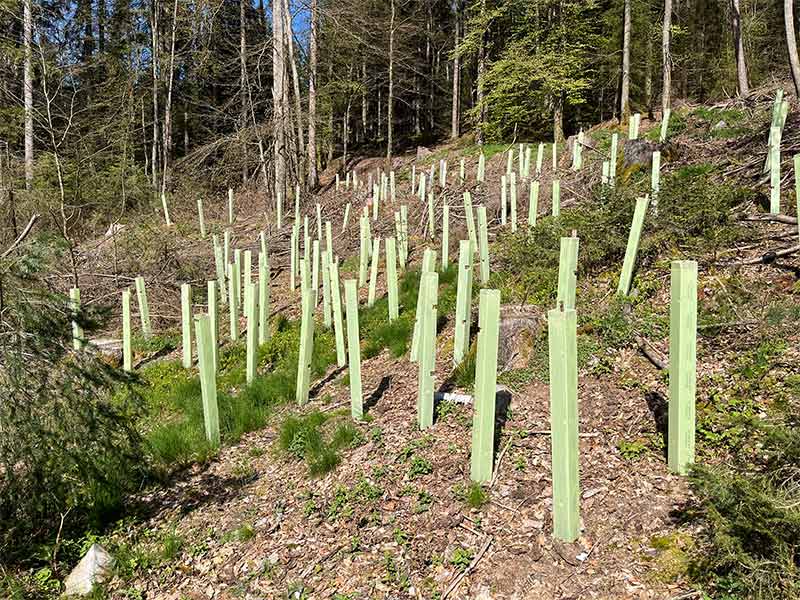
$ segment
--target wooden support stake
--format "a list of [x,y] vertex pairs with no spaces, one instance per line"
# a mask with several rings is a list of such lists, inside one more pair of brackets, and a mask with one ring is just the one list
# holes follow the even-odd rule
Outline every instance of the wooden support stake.
[[489,269],[488,227],[486,208],[485,206],[478,206],[479,243],[480,261],[480,280],[482,285],[488,284],[490,270]]
[[431,427],[433,423],[434,383],[436,344],[437,307],[438,285],[438,274],[434,271],[423,273],[420,285],[424,289],[422,310],[420,311],[419,343],[418,388],[417,403],[418,425],[421,430]]
[[626,252],[621,273],[617,292],[622,295],[627,295],[629,291],[635,266],[642,229],[649,201],[647,197],[641,197],[637,199],[627,245]]
[[459,260],[454,340],[453,359],[455,365],[461,364],[467,354],[470,337],[472,284],[473,270],[472,259],[473,255],[469,240],[462,240],[459,244]]
[[551,435],[551,454],[554,536],[561,541],[572,542],[578,538],[580,524],[578,414],[577,391],[578,374],[577,369],[577,319],[575,310],[559,308],[548,311]]
[[221,444],[216,382],[216,370],[213,360],[210,319],[208,315],[199,315],[195,320],[195,329],[197,333],[198,359],[198,364],[200,375],[201,390],[206,438],[214,448],[218,448]]
[[152,333],[147,297],[144,278],[140,276],[135,278],[135,284],[137,295],[139,313],[142,331],[142,333],[145,338],[149,338]]
[[132,338],[131,315],[131,293],[129,289],[125,289],[122,293],[122,327],[123,349],[123,370],[127,372],[132,372]]
[[182,350],[182,363],[184,368],[189,369],[192,365],[192,304],[192,291],[190,283],[183,283],[180,288],[181,294]]
[[557,306],[563,306],[564,309],[575,309],[575,304],[577,273],[577,264],[579,241],[573,234],[573,237],[564,237],[560,238],[560,249],[559,272],[557,299]]
[[296,390],[296,400],[298,404],[307,404],[309,397],[309,391],[314,335],[314,295],[312,289],[305,292],[302,301],[302,310],[300,340],[300,347],[299,351]]
[[472,480],[478,483],[486,483],[492,480],[496,401],[497,367],[500,312],[500,291],[483,289],[480,293],[476,364],[475,369],[475,392],[473,421],[470,476]]
[[363,420],[363,402],[361,384],[360,345],[358,311],[358,293],[356,281],[352,279],[344,280],[346,308],[348,357],[348,367],[351,401],[351,414],[354,420]]
[[669,385],[668,422],[668,462],[670,470],[679,474],[686,474],[690,464],[694,462],[695,434],[696,345],[697,323],[697,263],[693,261],[673,261],[671,265]]

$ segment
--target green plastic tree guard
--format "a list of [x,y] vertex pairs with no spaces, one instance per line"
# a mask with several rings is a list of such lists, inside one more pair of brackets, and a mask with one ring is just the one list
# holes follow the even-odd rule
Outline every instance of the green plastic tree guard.
[[360,229],[361,234],[360,238],[359,269],[359,275],[358,279],[359,287],[363,287],[367,281],[368,249],[368,243],[365,218],[362,216],[360,219],[361,228]]
[[251,281],[246,288],[246,295],[247,301],[245,309],[247,322],[246,343],[246,382],[251,383],[255,378],[256,373],[258,342],[258,309],[257,304],[258,298],[256,286]]
[[507,154],[507,158],[506,173],[507,175],[511,173],[513,168],[513,148],[512,148],[508,150]]
[[323,294],[323,323],[324,327],[329,328],[332,326],[332,315],[331,306],[329,257],[327,250],[323,250],[321,258],[321,274]]
[[308,290],[303,296],[302,305],[302,313],[300,337],[300,348],[298,358],[298,365],[296,391],[296,400],[298,404],[304,404],[308,402],[314,334],[314,295],[312,290]]
[[672,261],[671,268],[669,379],[668,430],[668,462],[670,470],[679,474],[686,474],[690,464],[694,462],[695,436],[696,339],[697,331],[697,263],[693,261]]
[[380,253],[380,238],[374,238],[373,243],[372,259],[371,263],[367,305],[371,307],[374,305],[376,298],[378,272]]
[[619,133],[613,133],[611,139],[611,144],[609,164],[609,179],[612,184],[614,183],[616,176],[616,172],[618,157],[618,145]]
[[199,223],[199,227],[202,239],[206,239],[206,231],[204,215],[203,204],[202,198],[198,198],[197,201],[198,219]]
[[471,313],[472,279],[473,273],[472,254],[469,240],[462,240],[459,244],[459,256],[458,279],[453,357],[454,364],[459,365],[467,354],[470,337]]
[[259,235],[260,243],[261,250],[260,251],[263,256],[268,260],[269,259],[267,241],[266,232],[262,230]]
[[216,369],[213,361],[213,357],[210,327],[210,319],[208,315],[199,315],[195,320],[195,329],[197,333],[198,361],[206,438],[214,448],[219,447],[220,443],[220,431],[216,382]]
[[330,221],[326,221],[325,224],[326,246],[326,250],[328,254],[329,260],[334,256],[333,252],[332,231],[332,226]]
[[579,171],[582,167],[582,151],[584,135],[582,129],[578,135],[577,139],[573,147],[573,163],[572,167],[573,171]]
[[181,292],[182,338],[182,363],[184,368],[191,368],[192,364],[192,332],[191,328],[192,322],[192,312],[191,308],[192,302],[192,291],[190,283],[183,283],[180,288]]
[[507,196],[507,175],[502,175],[500,180],[501,194],[501,225],[507,225],[507,203],[508,205]]
[[408,230],[408,208],[405,204],[400,206],[402,233],[402,259],[401,266],[404,270],[407,264],[408,258],[409,239]]
[[531,226],[536,226],[538,213],[538,202],[540,183],[537,179],[531,183],[529,194],[528,224]]
[[229,281],[229,298],[230,296],[229,309],[230,339],[235,342],[239,337],[239,307],[240,301],[239,292],[235,282],[239,279],[238,266],[235,262],[229,265],[230,274]]
[[300,280],[301,302],[307,291],[310,291],[310,274],[308,269],[308,265],[304,259],[300,259]]
[[220,299],[223,304],[227,304],[227,286],[225,268],[226,264],[224,260],[223,248],[219,244],[218,236],[214,233],[213,240],[217,283]]
[[70,306],[70,310],[72,314],[72,332],[73,350],[81,350],[85,344],[83,328],[78,324],[78,314],[80,311],[81,302],[80,301],[80,292],[79,288],[74,287],[69,290]]
[[782,133],[779,127],[773,126],[771,129],[769,152],[770,156],[770,213],[775,214],[780,214],[780,190],[781,182],[780,159],[780,148]]
[[418,419],[418,425],[421,430],[427,429],[433,425],[434,385],[436,342],[437,303],[438,289],[438,272],[425,272],[422,276],[420,285],[424,288],[423,303],[421,314],[419,342],[418,385],[417,407]]
[[329,263],[330,275],[332,303],[335,339],[337,356],[337,366],[341,368],[346,365],[345,342],[343,323],[342,306],[339,278],[338,265],[335,257]]
[[435,238],[435,214],[434,203],[435,199],[433,190],[432,189],[428,195],[428,234],[431,240]]
[[[219,354],[218,350],[219,344],[219,310],[217,296],[217,286],[215,281],[207,281],[207,297],[208,313],[210,325],[210,330],[213,362],[215,370],[219,368]],[[195,332],[195,340],[197,344],[197,332]]]
[[541,175],[543,163],[544,153],[544,143],[539,143],[537,151],[536,165],[536,169],[537,177]]
[[252,251],[246,249],[243,253],[243,260],[242,264],[243,274],[243,286],[242,288],[245,300],[246,300],[247,296],[247,292],[248,286],[252,281]]
[[346,308],[348,357],[348,369],[350,385],[351,405],[351,414],[354,420],[363,420],[363,402],[361,384],[361,370],[358,307],[358,294],[356,281],[352,279],[344,280]]
[[426,287],[422,284],[425,274],[431,272],[435,272],[435,261],[436,255],[435,251],[426,248],[423,255],[418,293],[417,305],[415,319],[415,324],[412,337],[412,343],[410,351],[410,358],[411,362],[417,362],[420,342],[420,323],[424,313],[424,305],[425,301],[424,296],[426,292]]
[[231,261],[231,256],[230,252],[231,248],[231,230],[225,230],[223,237],[223,246],[224,254],[223,252],[224,265],[228,265]]
[[131,315],[131,293],[129,289],[125,289],[122,293],[122,327],[123,349],[123,370],[126,372],[132,372],[132,338]]
[[552,169],[554,176],[558,170],[558,147],[556,141],[552,145]]
[[138,304],[142,333],[145,338],[149,338],[152,333],[145,282],[142,276],[138,276],[135,280],[135,284],[137,295]]
[[426,199],[426,192],[427,188],[426,181],[426,175],[423,171],[419,176],[419,183],[418,196],[421,202],[424,203]]
[[240,312],[242,307],[241,305],[242,299],[242,275],[243,271],[242,258],[242,251],[239,249],[234,249],[234,259],[233,263],[236,267],[235,272],[235,276],[231,275],[231,279],[234,283],[236,291],[237,305],[236,303],[237,316]]
[[347,226],[351,209],[351,203],[348,202],[346,205],[342,225],[342,233],[346,231]]
[[[783,100],[783,89],[777,89],[776,96],[773,106],[771,127],[778,127],[782,135],[782,133],[788,114],[789,108],[788,102]],[[762,172],[765,173],[769,172],[771,165],[771,153],[768,151],[764,163]],[[770,148],[773,142],[773,132],[771,128],[768,143],[768,149]]]
[[610,161],[603,161],[601,171],[601,185],[606,185],[609,183]]
[[661,159],[661,155],[660,151],[654,151],[652,156],[651,177],[651,193],[654,204],[657,202],[657,197],[660,191],[660,179]]
[[459,172],[459,181],[462,185],[463,184],[465,179],[465,160],[463,157],[460,159]]
[[468,234],[469,239],[473,253],[478,253],[478,241],[472,202],[470,192],[464,192],[463,198]]
[[666,141],[668,133],[669,123],[671,115],[671,108],[666,108],[663,112],[661,125],[660,132],[660,138],[659,136],[660,143],[664,143]]
[[577,273],[577,263],[579,243],[578,237],[560,237],[560,249],[559,272],[557,299],[557,306],[562,306],[566,309],[575,309],[575,304]]
[[560,180],[554,179],[552,182],[552,215],[556,217],[560,216]]
[[482,151],[479,156],[477,175],[477,181],[481,183],[485,181],[485,156]]
[[319,279],[320,271],[319,273],[320,263],[320,245],[319,240],[314,240],[312,244],[313,249],[312,256],[312,271],[311,286],[314,293],[314,306],[316,307],[319,302]]
[[516,173],[512,172],[510,175],[509,194],[510,210],[511,228],[513,233],[517,231],[517,198],[516,177]]
[[622,295],[627,295],[629,292],[637,256],[639,243],[644,222],[649,202],[648,197],[641,197],[637,199],[624,260],[617,292]]
[[489,266],[488,230],[488,226],[486,210],[486,206],[479,206],[478,209],[479,242],[480,262],[480,267],[479,271],[481,284],[484,285],[488,282],[490,273]]
[[259,278],[258,282],[259,292],[258,305],[259,315],[258,332],[259,330],[258,341],[259,345],[263,345],[270,337],[269,323],[270,305],[270,284],[271,276],[269,264],[266,253],[259,256]]
[[393,205],[396,201],[396,188],[395,173],[394,171],[390,171],[389,179],[390,195],[391,201]]
[[165,218],[166,225],[169,227],[173,224],[171,220],[165,193],[161,192],[161,199],[163,211]]
[[478,483],[486,483],[492,480],[495,421],[496,415],[496,389],[500,310],[500,290],[480,290],[476,364],[475,368],[474,406],[470,474],[472,480]]
[[577,388],[577,318],[575,309],[562,310],[558,308],[548,311],[551,435],[551,455],[554,537],[570,543],[578,538],[580,524],[578,417]]
[[322,241],[323,237],[323,226],[321,210],[321,206],[316,202],[316,213],[317,235],[317,239]]
[[293,290],[296,288],[296,276],[298,268],[297,261],[298,247],[297,236],[297,232],[293,230],[291,235],[290,246],[290,271],[289,275],[290,281],[290,289]]
[[443,206],[442,227],[441,265],[443,270],[447,269],[449,262],[449,205],[445,203]]
[[234,219],[234,208],[233,191],[230,187],[228,190],[228,223],[233,225]]
[[399,305],[396,244],[395,238],[391,237],[386,239],[385,245],[386,247],[386,274],[388,293],[388,315],[389,321],[393,321],[399,317]]

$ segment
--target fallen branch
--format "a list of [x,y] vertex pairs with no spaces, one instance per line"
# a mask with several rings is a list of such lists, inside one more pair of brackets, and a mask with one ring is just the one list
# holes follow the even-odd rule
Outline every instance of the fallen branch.
[[501,464],[503,458],[511,445],[511,440],[509,440],[501,451],[496,462],[495,471],[488,488],[492,488],[496,481],[498,477]]
[[0,258],[5,258],[19,246],[29,234],[34,224],[40,215],[35,213],[30,219],[24,230],[21,233],[8,249],[7,248],[1,256],[0,254]]
[[728,263],[724,266],[740,266],[760,264],[771,264],[778,258],[791,255],[800,250],[800,245],[796,245],[776,251],[770,251],[758,257],[736,262]]
[[635,336],[635,340],[639,349],[646,358],[656,367],[661,370],[668,370],[668,366],[666,362],[656,354],[650,347],[648,342],[643,338],[639,336]]
[[441,597],[441,600],[446,600],[447,597],[457,589],[463,579],[474,569],[485,554],[494,539],[489,537],[475,556],[469,566],[460,573],[450,585]]
[[778,222],[780,223],[796,225],[798,222],[797,218],[786,215],[778,214],[759,214],[755,215],[748,215],[742,218],[744,221],[761,222]]

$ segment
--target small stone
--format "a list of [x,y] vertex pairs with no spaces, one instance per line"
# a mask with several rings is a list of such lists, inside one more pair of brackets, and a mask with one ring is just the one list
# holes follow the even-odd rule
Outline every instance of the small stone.
[[65,596],[83,596],[91,593],[95,584],[103,582],[108,576],[115,560],[100,544],[94,543],[65,580]]

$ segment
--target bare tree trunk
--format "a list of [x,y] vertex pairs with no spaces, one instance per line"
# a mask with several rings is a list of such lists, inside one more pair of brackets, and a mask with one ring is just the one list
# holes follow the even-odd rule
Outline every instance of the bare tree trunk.
[[[332,103],[328,117],[328,127],[330,134],[327,151],[327,156],[326,165],[331,163],[333,159],[335,142],[334,110]],[[328,82],[331,82],[333,78],[333,67],[330,61],[328,65],[327,75]]]
[[433,128],[434,92],[434,84],[432,46],[431,42],[432,36],[432,20],[433,20],[431,3],[427,1],[426,6],[427,10],[426,29],[426,66],[429,67],[428,96],[428,130],[432,132]]
[[732,26],[735,50],[737,69],[737,78],[738,96],[743,97],[749,94],[749,87],[745,55],[741,27],[741,23],[740,0],[731,0],[732,16]]
[[620,120],[626,119],[629,113],[630,68],[630,50],[631,28],[631,0],[624,0],[623,37],[623,42],[621,83],[620,106]]
[[645,104],[648,114],[648,118],[653,119],[653,60],[654,46],[653,31],[647,31],[647,41],[646,45],[647,53],[645,73],[645,81],[644,88]]
[[[485,32],[481,32],[480,41],[478,52],[477,80],[477,102],[479,109],[479,119],[476,140],[479,145],[484,144],[484,133],[486,118],[486,108],[484,100],[484,86],[486,43]],[[485,13],[486,7],[486,0],[481,0],[481,12],[482,18]]]
[[[453,62],[453,79],[452,98],[451,121],[451,139],[459,138],[460,132],[460,57],[456,51]],[[460,0],[457,0],[455,8],[454,39],[454,50],[458,50],[459,40],[460,13],[461,9]]]
[[392,154],[393,132],[393,117],[394,113],[393,100],[393,90],[394,82],[393,78],[394,72],[394,34],[395,12],[395,5],[394,0],[390,0],[390,18],[388,64],[388,84],[387,107],[387,166],[391,164]]
[[165,111],[163,138],[163,160],[162,158],[163,170],[161,192],[164,195],[169,181],[169,168],[172,152],[172,101],[174,77],[175,49],[176,42],[177,20],[178,0],[174,0],[173,13],[170,48],[170,56],[169,73]]
[[553,129],[554,141],[556,144],[560,143],[564,140],[563,121],[563,109],[564,95],[560,91],[554,99],[554,120]]
[[154,191],[158,191],[158,152],[157,148],[159,135],[158,130],[159,115],[158,102],[159,72],[159,51],[158,34],[159,24],[158,19],[160,7],[158,0],[152,0],[151,9],[151,52],[152,74],[152,99],[153,121],[153,131],[151,151],[151,184]]
[[798,55],[795,31],[793,9],[793,0],[784,0],[784,17],[788,52],[794,86],[796,95],[800,97],[800,62],[798,59]]
[[314,189],[318,182],[316,136],[316,94],[317,60],[317,0],[311,0],[311,26],[309,47],[308,122],[308,141],[307,152],[308,174],[308,189]]
[[362,132],[364,140],[368,140],[368,111],[367,88],[367,78],[366,63],[365,60],[362,64],[362,81],[363,87],[361,99],[362,105]]
[[32,45],[32,31],[33,27],[32,8],[32,0],[24,0],[23,8],[24,12],[23,18],[24,60],[23,76],[24,82],[24,142],[25,156],[24,161],[26,190],[30,191],[32,187],[34,172],[33,116]]
[[284,0],[284,34],[287,41],[289,56],[289,62],[291,66],[295,105],[297,136],[298,181],[302,184],[305,182],[302,151],[304,147],[304,140],[302,116],[302,108],[298,73],[294,50],[293,31],[289,11],[288,1]]
[[662,34],[662,68],[663,72],[662,95],[662,113],[671,107],[672,63],[670,48],[672,13],[672,0],[664,0],[664,12]]
[[351,105],[351,99],[348,99],[345,112],[343,116],[342,126],[343,146],[343,166],[346,172],[346,168],[348,156],[349,130],[349,125]]
[[183,144],[184,146],[184,154],[188,154],[189,144],[190,139],[189,128],[188,108],[186,104],[184,104],[183,116],[184,134]]
[[240,0],[239,6],[240,46],[240,93],[241,97],[240,120],[240,126],[242,133],[242,184],[246,183],[248,173],[247,158],[247,145],[244,133],[247,125],[247,114],[248,96],[246,92],[247,88],[247,71],[246,38],[246,0]]
[[272,85],[274,148],[274,175],[275,179],[274,192],[277,196],[286,197],[286,147],[284,100],[285,72],[283,37],[283,0],[273,0],[273,33],[273,81]]

